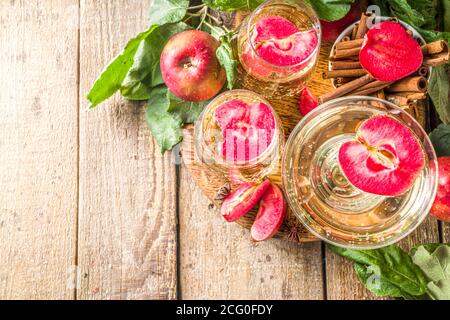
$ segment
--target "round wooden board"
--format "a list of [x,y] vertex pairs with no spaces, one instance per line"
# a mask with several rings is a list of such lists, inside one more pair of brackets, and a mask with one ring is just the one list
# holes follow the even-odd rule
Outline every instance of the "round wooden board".
[[[184,139],[181,148],[181,153],[183,161],[191,176],[197,184],[203,191],[210,201],[220,208],[220,203],[214,200],[219,189],[227,183],[229,183],[228,179],[220,173],[211,169],[205,165],[196,157],[194,139],[194,128],[191,124],[184,129]],[[298,109],[298,97],[288,97],[283,99],[269,101],[281,119],[285,131],[286,139],[297,124],[301,118]],[[298,221],[289,208],[287,217],[284,223],[278,232],[277,237],[296,242],[304,242],[317,241],[318,239],[309,233]],[[317,97],[333,89],[329,80],[323,80],[321,75],[328,67],[328,58],[331,45],[324,45],[321,50],[319,62],[316,70],[308,86]],[[236,222],[246,228],[250,228],[256,215],[256,208],[248,214]],[[281,179],[280,168],[274,175],[270,177],[271,181],[281,186]]]

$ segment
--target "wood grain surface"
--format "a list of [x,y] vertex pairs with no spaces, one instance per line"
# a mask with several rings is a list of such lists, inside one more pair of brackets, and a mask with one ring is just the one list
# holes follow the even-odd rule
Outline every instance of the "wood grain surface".
[[[80,113],[80,194],[78,250],[81,275],[81,286],[77,297],[83,299],[172,299],[176,297],[176,185],[175,166],[170,160],[170,153],[162,155],[156,143],[151,139],[145,122],[143,105],[126,102],[117,96],[93,111]],[[81,1],[80,64],[81,75],[80,84],[80,95],[84,96],[109,60],[119,53],[128,39],[147,27],[148,1],[101,1],[88,0]]]
[[78,4],[76,0],[54,1],[9,1],[0,5],[0,107],[2,111],[0,118],[0,258],[0,299],[28,298],[51,299],[69,299],[74,297],[75,289],[73,285],[76,253],[77,192],[78,188],[77,98],[78,94],[77,75],[77,34],[69,23],[68,9],[75,8],[76,20]]
[[[331,253],[319,242],[297,244],[275,239],[256,245],[250,239],[249,232],[235,224],[227,224],[196,183],[201,175],[193,177],[185,165],[177,167],[179,150],[162,156],[145,123],[143,104],[127,102],[118,95],[88,113],[85,97],[91,86],[108,61],[121,51],[127,40],[147,27],[149,1],[121,0],[18,0],[1,2],[0,14],[0,150],[0,299],[205,299],[209,298],[254,299],[376,299],[359,284],[349,263]],[[450,242],[450,226],[430,219],[401,243],[406,247],[421,242]],[[281,117],[295,125],[300,117],[281,111]]]

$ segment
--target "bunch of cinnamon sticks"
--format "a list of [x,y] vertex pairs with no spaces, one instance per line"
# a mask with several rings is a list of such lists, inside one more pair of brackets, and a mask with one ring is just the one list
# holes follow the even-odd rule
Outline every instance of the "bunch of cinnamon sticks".
[[[423,45],[422,50],[424,56],[423,65],[414,74],[394,82],[385,82],[374,79],[361,65],[359,61],[359,54],[364,41],[364,37],[369,29],[367,21],[372,15],[364,12],[359,23],[355,25],[351,35],[343,37],[342,41],[336,44],[335,48],[330,58],[331,62],[331,70],[323,73],[323,78],[332,80],[336,90],[323,95],[318,99],[322,103],[346,95],[374,95],[380,98],[389,100],[397,104],[408,104],[412,101],[425,99],[428,87],[428,79],[430,67],[434,67],[448,63],[450,59],[449,47],[445,41],[438,41]],[[395,17],[391,20],[398,21]]]

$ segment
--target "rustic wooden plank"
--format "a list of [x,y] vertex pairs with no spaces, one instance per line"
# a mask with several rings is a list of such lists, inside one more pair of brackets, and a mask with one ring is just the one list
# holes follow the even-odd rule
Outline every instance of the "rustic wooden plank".
[[442,238],[442,242],[450,244],[450,223],[441,222]]
[[[358,299],[379,299],[366,290],[360,283],[355,274],[352,263],[334,254],[327,250],[326,255],[327,290],[327,298],[332,300],[341,299],[349,300]],[[409,236],[400,242],[400,244],[404,249],[408,250],[411,246],[422,243],[432,243],[439,242],[439,230],[437,221],[432,218],[427,218],[425,222],[420,226]]]
[[209,201],[200,189],[192,180],[186,168],[182,167],[180,181],[180,276],[181,298],[188,299],[323,299],[323,287],[321,247],[320,242],[300,244],[290,243],[283,240],[274,239],[258,244],[251,243],[249,231],[235,224],[227,224],[221,216],[218,209],[209,207]]
[[78,91],[77,74],[78,0],[30,0],[26,1],[3,1],[0,8],[0,85],[2,92],[0,96],[0,191],[0,262],[0,299],[70,299],[74,297],[76,242],[78,143],[77,103]]
[[[82,276],[78,299],[174,299],[176,294],[176,171],[169,154],[162,155],[158,147],[151,137],[145,123],[143,105],[127,102],[117,96],[94,110],[82,113],[80,119],[80,202],[79,235],[79,260]],[[81,75],[80,94],[84,97],[98,75],[109,60],[119,53],[129,38],[146,28],[148,1],[122,0],[107,1],[83,0],[81,4]]]

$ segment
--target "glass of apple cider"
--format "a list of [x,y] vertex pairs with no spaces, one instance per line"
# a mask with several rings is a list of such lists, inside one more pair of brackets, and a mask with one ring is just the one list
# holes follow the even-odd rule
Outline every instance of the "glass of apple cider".
[[268,0],[261,5],[249,16],[242,22],[237,39],[237,48],[239,60],[238,70],[241,87],[257,92],[267,98],[290,96],[298,94],[305,86],[315,68],[320,51],[321,29],[319,20],[313,9],[307,4],[299,0]]
[[262,96],[247,90],[232,90],[223,93],[209,103],[195,124],[195,142],[197,159],[209,165],[226,175],[230,173],[230,170],[248,180],[255,180],[263,178],[279,168],[279,161],[281,157],[281,151],[284,144],[284,135],[280,120],[270,104]]
[[433,203],[437,188],[437,164],[435,151],[426,133],[415,119],[401,109],[386,101],[374,98],[353,96],[332,100],[315,109],[302,119],[290,136],[286,144],[282,166],[283,183],[288,202],[294,213],[310,232],[323,240],[338,246],[357,249],[373,249],[395,243],[409,234],[425,219]]

